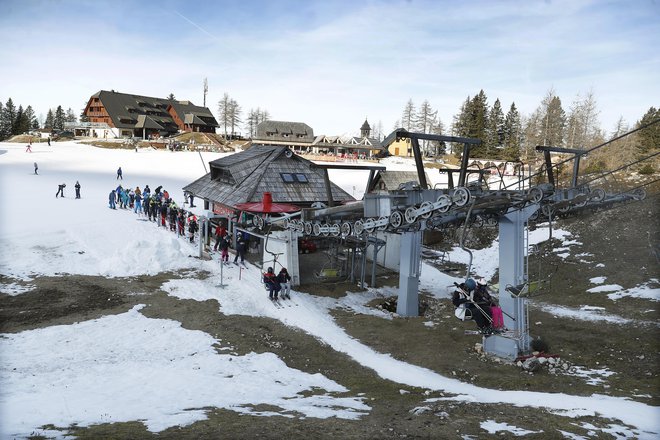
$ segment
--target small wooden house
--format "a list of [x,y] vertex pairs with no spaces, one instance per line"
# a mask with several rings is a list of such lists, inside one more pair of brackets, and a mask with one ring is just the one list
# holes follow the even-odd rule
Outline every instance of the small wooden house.
[[[410,182],[414,182],[415,185],[419,185],[419,178],[416,171],[386,171],[379,171],[374,177],[367,191],[371,193],[393,191]],[[428,176],[425,172],[427,182],[430,181]]]
[[[315,167],[313,162],[296,155],[288,149],[280,146],[256,145],[247,150],[210,162],[210,172],[184,187],[184,191],[204,200],[208,207],[214,214],[230,218],[235,212],[236,204],[262,201],[263,193],[271,193],[274,203],[288,203],[308,208],[315,202],[329,203],[324,170]],[[330,182],[331,197],[336,204],[356,200],[337,185]]]

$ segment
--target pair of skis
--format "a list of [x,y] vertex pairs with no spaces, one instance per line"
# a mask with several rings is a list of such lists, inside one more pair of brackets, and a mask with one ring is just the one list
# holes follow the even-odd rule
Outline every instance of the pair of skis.
[[292,302],[292,298],[288,295],[286,296],[281,296],[276,299],[270,297],[270,301],[278,308],[290,307],[293,305],[297,306],[299,304],[293,303]]

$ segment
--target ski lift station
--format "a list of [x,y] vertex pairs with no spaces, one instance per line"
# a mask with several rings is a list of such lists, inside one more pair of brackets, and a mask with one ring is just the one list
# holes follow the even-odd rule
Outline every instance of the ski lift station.
[[[375,287],[377,273],[382,267],[398,271],[397,314],[408,317],[419,315],[419,281],[421,266],[423,237],[426,231],[441,230],[451,224],[464,234],[467,228],[477,226],[497,227],[499,236],[499,304],[503,312],[505,332],[483,336],[484,351],[510,360],[530,352],[530,336],[527,305],[530,281],[528,266],[528,227],[531,222],[552,220],[555,215],[645,198],[644,185],[613,194],[592,185],[598,178],[585,182],[578,182],[580,159],[590,152],[607,144],[602,144],[589,150],[571,150],[549,146],[536,147],[544,155],[545,165],[535,175],[521,163],[511,163],[504,167],[491,169],[470,167],[470,151],[481,140],[411,132],[399,128],[382,141],[381,147],[405,139],[411,145],[416,167],[413,180],[403,181],[376,163],[340,165],[326,162],[316,163],[304,158],[285,145],[255,145],[244,151],[210,162],[210,172],[185,187],[184,191],[202,199],[207,213],[202,230],[209,244],[212,225],[223,224],[235,239],[238,233],[249,233],[249,256],[264,268],[277,265],[288,268],[294,286],[306,283],[340,279]],[[439,173],[446,173],[448,184],[441,188],[430,186],[422,161],[419,141],[438,141],[452,144],[453,150],[463,149],[459,169],[439,169]],[[369,171],[366,194],[359,201],[329,180],[328,170],[335,168]],[[570,156],[558,164],[571,161],[574,169],[568,186],[559,188],[551,156],[554,152]],[[518,174],[514,184],[505,185],[501,169],[515,169]],[[486,185],[484,175],[499,172],[499,181]],[[471,254],[461,239],[461,245],[470,256],[465,278],[471,277]],[[300,253],[315,249],[324,250],[313,254]],[[470,175],[477,175],[477,182],[467,181]]]

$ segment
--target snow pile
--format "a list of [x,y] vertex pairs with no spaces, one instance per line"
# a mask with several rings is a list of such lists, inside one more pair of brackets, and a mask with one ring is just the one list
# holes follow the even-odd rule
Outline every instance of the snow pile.
[[261,403],[281,407],[281,413],[293,416],[356,418],[370,410],[359,397],[335,397],[333,393],[343,393],[349,390],[319,374],[309,374],[288,367],[272,353],[244,355],[218,354],[214,346],[220,342],[204,332],[183,329],[177,321],[145,318],[139,311],[141,305],[125,313],[66,326],[56,326],[13,334],[5,334],[0,341],[0,350],[3,354],[0,382],[2,386],[2,438],[23,435],[42,425],[53,424],[61,427],[141,420],[151,431],[158,432],[172,426],[189,424],[206,418],[204,407],[218,407],[245,413],[260,414],[252,408]]

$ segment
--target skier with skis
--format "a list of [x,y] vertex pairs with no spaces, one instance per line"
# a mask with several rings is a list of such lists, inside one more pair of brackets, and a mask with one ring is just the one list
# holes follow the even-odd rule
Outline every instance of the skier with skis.
[[491,325],[492,319],[490,315],[490,308],[477,291],[477,284],[472,278],[468,278],[464,283],[456,284],[457,288],[452,295],[452,301],[457,309],[457,316],[459,316],[460,309],[463,309],[465,318],[474,320],[481,333],[488,335],[492,334],[493,330]]
[[80,190],[81,186],[79,183],[79,181],[76,181],[75,187],[76,199],[80,199],[81,198],[80,194]]
[[290,299],[291,277],[286,268],[283,267],[278,274],[277,279],[281,287],[281,294],[282,298]]
[[116,209],[116,193],[114,189],[109,193],[109,208],[112,209]]
[[263,276],[263,281],[269,291],[269,298],[274,301],[277,301],[279,293],[281,289],[280,283],[279,283],[272,267],[268,267],[267,272]]

